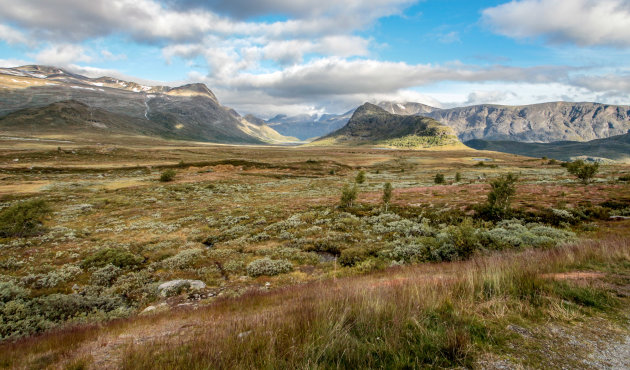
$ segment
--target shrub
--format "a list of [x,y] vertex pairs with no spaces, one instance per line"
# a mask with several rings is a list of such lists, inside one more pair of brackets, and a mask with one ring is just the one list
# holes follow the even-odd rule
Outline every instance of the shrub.
[[443,174],[437,173],[434,178],[434,182],[437,184],[444,184],[445,182],[445,178]]
[[92,275],[90,280],[92,284],[99,286],[109,287],[120,274],[122,269],[112,264],[109,264],[95,271]]
[[511,198],[516,192],[516,184],[518,177],[510,173],[506,175],[503,175],[496,179],[490,182],[491,189],[488,195],[486,203],[477,209],[478,213],[483,217],[489,219],[501,219],[510,214]]
[[592,163],[590,164],[578,159],[577,161],[571,162],[566,165],[566,168],[569,173],[575,176],[585,184],[588,184],[598,171],[599,169],[599,163]]
[[340,265],[345,266],[353,266],[358,263],[364,260],[367,256],[367,252],[364,248],[356,247],[354,248],[349,248],[342,251],[338,261],[339,261]]
[[30,291],[15,284],[11,282],[0,282],[0,303],[5,303],[13,300],[26,298],[30,295]]
[[460,182],[462,179],[462,177],[460,173],[458,171],[455,175],[455,179],[454,177],[455,182]]
[[469,259],[475,251],[481,247],[480,240],[478,236],[477,231],[473,224],[472,219],[466,218],[459,226],[450,226],[445,229],[445,235],[448,240],[448,242],[452,244],[457,254],[460,259]]
[[53,212],[48,204],[43,200],[30,200],[28,201],[20,202],[0,211],[0,237],[23,237],[32,235],[41,231],[43,220]]
[[625,174],[627,175],[623,175],[618,178],[619,181],[630,182],[630,174]]
[[274,276],[280,274],[289,272],[293,270],[293,266],[290,261],[284,260],[274,260],[267,258],[263,258],[254,261],[248,264],[246,269],[248,275],[252,277],[264,276]]
[[164,268],[173,269],[184,269],[189,267],[202,257],[204,250],[197,248],[187,249],[179,252],[175,255],[171,257],[164,259],[161,263]]
[[160,178],[159,180],[162,182],[168,182],[173,181],[176,175],[176,173],[174,170],[170,169],[168,169],[161,173]]
[[355,178],[355,182],[358,184],[362,184],[364,183],[366,179],[366,175],[365,171],[361,170],[360,170],[356,176]]
[[576,235],[572,232],[559,229],[534,223],[523,225],[519,220],[507,220],[499,223],[493,229],[482,232],[480,236],[484,245],[492,249],[501,249],[529,247],[552,247],[559,243],[572,240]]
[[392,186],[390,182],[388,182],[384,184],[383,191],[382,201],[385,207],[385,212],[387,212],[387,209],[392,197]]
[[120,268],[132,268],[137,266],[143,262],[143,257],[134,254],[126,250],[113,248],[106,248],[98,251],[85,259],[82,263],[83,267],[103,267],[110,264]]
[[348,208],[352,207],[354,202],[357,198],[358,193],[358,189],[355,184],[352,188],[349,184],[345,184],[342,190],[342,193],[340,201],[340,207],[343,208]]

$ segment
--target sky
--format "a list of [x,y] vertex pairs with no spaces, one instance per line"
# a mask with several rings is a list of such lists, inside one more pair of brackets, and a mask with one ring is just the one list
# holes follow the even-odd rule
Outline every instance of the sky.
[[591,101],[630,105],[630,0],[363,0],[0,0],[0,68],[30,64],[52,65],[92,77],[111,76],[148,84],[173,86],[200,81],[215,92],[221,103],[245,114],[251,113],[266,119],[275,115],[342,113],[366,101],[419,102],[439,107],[447,107],[487,103],[518,105],[552,101]]

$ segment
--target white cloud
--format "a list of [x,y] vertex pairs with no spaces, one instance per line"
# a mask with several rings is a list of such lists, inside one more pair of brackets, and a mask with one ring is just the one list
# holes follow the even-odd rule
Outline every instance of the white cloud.
[[0,68],[9,68],[32,64],[32,62],[18,59],[0,59]]
[[542,37],[552,43],[572,43],[582,46],[606,45],[625,48],[630,47],[630,1],[626,0],[518,0],[483,10],[483,20],[498,33],[509,37],[520,38]]
[[[271,23],[242,21],[219,15],[214,8],[219,6],[221,2],[212,2],[200,9],[187,7],[179,8],[169,6],[172,2],[162,3],[155,0],[51,0],[44,1],[38,0],[0,0],[0,19],[32,30],[41,37],[52,39],[57,42],[80,41],[90,38],[124,32],[139,40],[147,41],[165,39],[179,41],[185,40],[198,41],[208,34],[224,35],[232,37],[236,35],[253,36],[263,35],[269,38],[297,38],[344,34],[364,27],[380,17],[398,13],[415,0],[377,0],[368,2],[353,0],[340,2],[336,0],[279,2],[261,2],[264,9],[275,9],[279,5],[301,17]],[[255,10],[258,2],[240,1],[229,6]]]
[[52,45],[47,48],[40,51],[34,57],[38,63],[42,64],[65,67],[72,63],[79,62],[89,62],[93,60],[92,56],[87,55],[85,49],[79,45],[69,44],[59,44],[57,45]]
[[581,75],[571,79],[574,85],[586,88],[592,91],[604,92],[609,91],[614,91],[624,93],[630,95],[630,74],[607,74],[609,75],[593,76]]
[[0,24],[0,40],[4,41],[11,45],[18,44],[32,44],[32,40],[31,40],[25,35],[21,32],[13,28],[6,25]]
[[263,89],[276,96],[292,96],[296,95],[307,96],[342,95],[361,93],[390,93],[400,89],[431,84],[442,81],[527,81],[537,83],[551,82],[566,79],[569,68],[565,67],[545,66],[525,68],[500,66],[481,67],[456,63],[445,65],[412,65],[400,62],[385,62],[373,60],[350,60],[334,57],[318,59],[305,64],[289,67],[284,70],[258,74],[244,73],[228,77],[208,78],[212,85],[227,86],[242,89],[250,88]]

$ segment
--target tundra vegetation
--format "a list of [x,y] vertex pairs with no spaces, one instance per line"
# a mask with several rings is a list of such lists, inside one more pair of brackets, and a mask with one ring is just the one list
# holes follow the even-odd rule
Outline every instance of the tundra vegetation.
[[[385,150],[368,148],[307,148],[165,145],[103,147],[88,143],[70,150],[39,144],[17,149],[7,143],[0,153],[2,203],[0,217],[0,367],[39,367],[50,365],[99,368],[110,362],[121,368],[149,368],[157,361],[169,368],[318,367],[472,367],[492,360],[527,367],[544,360],[553,365],[585,366],[590,352],[569,357],[571,343],[561,340],[587,329],[591,339],[626,333],[630,255],[630,195],[626,164],[601,165],[587,186],[571,178],[560,164],[507,154],[483,152],[492,161],[480,167],[476,153],[468,150],[440,151]],[[178,169],[175,181],[154,181],[167,171]],[[437,184],[435,173],[457,180],[451,184]],[[573,279],[574,273],[584,273],[589,278]],[[161,284],[181,280],[164,289]]]

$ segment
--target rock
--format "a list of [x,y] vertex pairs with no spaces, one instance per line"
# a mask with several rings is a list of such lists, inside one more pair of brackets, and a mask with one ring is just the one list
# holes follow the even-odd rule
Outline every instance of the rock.
[[147,313],[153,311],[154,311],[158,308],[155,306],[151,305],[147,307],[140,313]]
[[203,289],[207,286],[205,283],[199,280],[195,280],[177,279],[160,284],[157,289],[160,294],[164,296],[168,295],[168,293],[182,289],[198,290]]
[[507,326],[507,329],[517,333],[525,337],[527,337],[531,336],[531,333],[526,329],[522,327],[515,325],[510,324],[510,325]]

